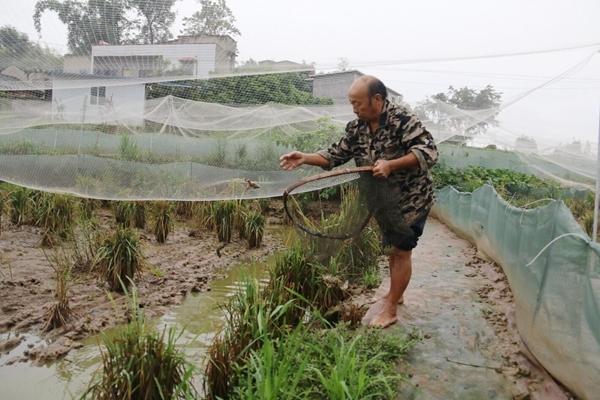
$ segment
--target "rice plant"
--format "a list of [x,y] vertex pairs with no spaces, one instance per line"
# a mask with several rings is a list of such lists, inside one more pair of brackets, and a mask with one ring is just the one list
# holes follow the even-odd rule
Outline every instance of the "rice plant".
[[134,222],[134,226],[139,229],[145,229],[146,225],[146,207],[144,202],[135,202],[134,205],[134,217],[133,215]]
[[105,234],[99,229],[95,220],[89,219],[81,218],[76,225],[73,234],[73,239],[71,242],[73,258],[73,266],[76,271],[90,272],[96,269],[99,259],[98,260],[99,251],[105,239]]
[[135,232],[128,228],[118,228],[111,237],[105,239],[98,252],[99,265],[111,290],[116,291],[122,291],[123,287],[128,287],[136,275],[141,271],[143,264],[143,259],[140,242]]
[[68,286],[70,278],[72,258],[63,250],[55,250],[51,256],[45,255],[55,273],[56,284],[55,293],[55,300],[50,305],[46,312],[44,325],[42,329],[45,333],[66,325],[71,315],[71,310],[69,305],[68,290]]
[[260,247],[263,238],[265,225],[265,217],[258,211],[250,210],[245,215],[244,227],[245,225],[245,235],[248,241],[248,248],[255,248]]
[[105,336],[103,340],[105,346],[102,352],[102,368],[100,377],[93,380],[81,399],[107,400],[122,399],[127,400],[146,399],[151,400],[174,399],[196,399],[198,394],[191,381],[194,370],[190,363],[186,361],[181,351],[176,348],[176,343],[179,336],[174,330],[170,329],[159,334],[147,327],[142,314],[138,311],[137,302],[134,297],[132,309],[133,316],[132,321],[115,335]]
[[215,219],[214,221],[213,202],[195,202],[193,208],[193,219],[196,227],[200,230],[206,230],[211,231],[216,228]]
[[172,209],[173,207],[171,203],[164,201],[156,202],[153,208],[154,220],[154,224],[153,229],[156,239],[158,243],[165,243],[172,229],[173,224],[172,217]]
[[94,218],[94,211],[101,207],[101,203],[99,200],[87,198],[80,199],[79,206],[80,216],[85,219],[90,220]]
[[236,208],[234,216],[234,228],[238,231],[239,237],[241,240],[247,239],[247,232],[246,219],[251,209],[249,208],[247,202],[240,201],[236,201]]
[[6,192],[2,191],[0,191],[0,237],[2,233],[2,223],[4,214],[6,210],[7,202],[7,196]]
[[181,217],[186,220],[187,220],[193,217],[194,202],[190,201],[178,201],[175,208],[177,216]]
[[261,291],[258,281],[249,279],[224,307],[225,315],[225,323],[221,332],[212,343],[208,351],[209,359],[205,372],[205,391],[210,399],[225,398],[231,393],[231,389],[235,383],[235,376],[234,371],[247,359],[250,350],[259,348],[264,339],[280,337],[286,331],[290,320],[290,314],[298,314],[297,298],[290,296],[290,292],[282,285],[271,285],[268,290]]
[[227,201],[222,201],[216,202],[213,206],[213,210],[215,223],[217,232],[218,240],[222,242],[229,243],[231,240],[234,227],[234,219],[237,205],[235,201],[229,200]]
[[126,227],[132,227],[134,224],[135,208],[135,204],[131,202],[122,201],[118,201],[114,203],[114,212],[116,223],[121,226]]
[[57,194],[45,193],[38,197],[36,205],[36,216],[35,223],[43,229],[43,237],[42,241],[44,245],[51,246],[58,239],[67,239],[71,234],[74,221],[75,211],[75,204],[73,198],[67,195]]
[[26,223],[29,217],[32,207],[30,198],[32,191],[26,188],[22,187],[18,187],[11,191],[9,199],[10,207],[10,218],[13,225],[19,226]]

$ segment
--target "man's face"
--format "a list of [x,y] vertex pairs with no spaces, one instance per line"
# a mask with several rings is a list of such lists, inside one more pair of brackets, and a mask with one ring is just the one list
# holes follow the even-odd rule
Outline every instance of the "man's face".
[[378,118],[381,111],[383,102],[380,95],[370,97],[367,90],[355,90],[351,89],[349,93],[349,100],[352,106],[354,112],[361,120],[370,121]]

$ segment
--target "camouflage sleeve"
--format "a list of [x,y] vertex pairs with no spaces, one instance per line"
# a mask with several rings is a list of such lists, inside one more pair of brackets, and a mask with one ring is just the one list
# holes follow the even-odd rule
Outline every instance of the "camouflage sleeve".
[[432,167],[437,162],[438,156],[438,151],[431,134],[422,124],[416,116],[412,114],[406,114],[402,119],[401,130],[402,128],[402,143],[408,151],[415,155],[422,170],[427,170]]
[[329,170],[345,163],[352,159],[354,154],[352,142],[351,131],[348,124],[346,128],[346,134],[336,143],[334,143],[327,149],[316,152],[329,161],[329,165],[322,169]]

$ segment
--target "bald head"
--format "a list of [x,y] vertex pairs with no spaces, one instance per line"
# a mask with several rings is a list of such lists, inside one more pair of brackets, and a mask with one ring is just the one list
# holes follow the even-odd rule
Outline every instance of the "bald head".
[[370,98],[374,97],[375,95],[379,95],[385,101],[387,98],[387,89],[383,82],[377,78],[371,75],[363,75],[354,81],[350,88],[349,93],[350,94],[354,93],[358,95],[366,95]]
[[361,119],[368,121],[378,120],[379,116],[383,109],[383,106],[387,97],[387,90],[385,86],[380,80],[373,76],[367,75],[363,75],[353,82],[349,90],[348,95],[353,108],[354,113]]

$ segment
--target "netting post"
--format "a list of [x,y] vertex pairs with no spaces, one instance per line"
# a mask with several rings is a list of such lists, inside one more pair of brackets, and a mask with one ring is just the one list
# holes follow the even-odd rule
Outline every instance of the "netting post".
[[599,108],[599,126],[598,133],[597,156],[597,160],[596,183],[595,193],[594,210],[594,214],[592,238],[593,241],[596,242],[598,226],[598,211],[600,199],[599,197],[600,189],[600,106]]

